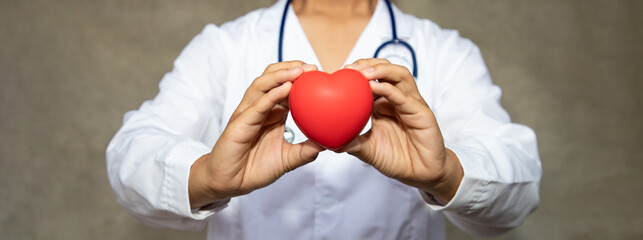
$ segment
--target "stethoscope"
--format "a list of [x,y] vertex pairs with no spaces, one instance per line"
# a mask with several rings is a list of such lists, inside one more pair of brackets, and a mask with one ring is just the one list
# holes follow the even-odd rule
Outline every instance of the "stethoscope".
[[[402,46],[407,49],[410,53],[412,62],[412,74],[416,80],[417,78],[417,63],[415,53],[413,49],[410,44],[403,40],[398,38],[397,31],[394,14],[392,8],[391,4],[389,0],[385,0],[388,10],[391,22],[392,35],[392,39],[381,44],[376,50],[374,54],[373,58],[377,58],[382,50],[386,47],[390,45],[397,45]],[[279,32],[278,49],[278,62],[283,62],[283,43],[285,24],[286,19],[291,0],[287,0],[284,9]],[[284,139],[290,143],[294,142],[295,135],[291,128],[286,126],[284,134]]]
[[[402,46],[407,49],[410,53],[412,62],[412,74],[417,80],[417,63],[415,53],[413,49],[410,44],[403,40],[398,38],[394,14],[392,8],[391,4],[389,0],[385,0],[388,10],[391,22],[392,35],[392,39],[381,44],[377,49],[374,54],[373,58],[378,58],[380,53],[386,46],[393,45],[397,45]],[[291,0],[287,0],[286,4],[284,9],[279,32],[278,51],[278,62],[282,62],[283,44],[284,31],[288,8],[289,8]]]

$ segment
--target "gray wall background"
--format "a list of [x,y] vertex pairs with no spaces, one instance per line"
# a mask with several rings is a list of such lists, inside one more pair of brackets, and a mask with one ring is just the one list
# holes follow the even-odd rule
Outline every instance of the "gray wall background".
[[[205,239],[205,234],[151,229],[138,222],[117,204],[106,177],[104,148],[121,124],[122,116],[156,94],[158,81],[172,66],[172,62],[189,40],[208,22],[220,24],[256,8],[272,5],[272,0],[237,1],[207,0],[172,1],[168,0],[104,1],[60,0],[0,0],[0,239]],[[643,60],[643,1],[559,0],[438,0],[422,1],[400,0],[396,2],[404,11],[435,21],[443,27],[458,29],[481,48],[495,82],[504,89],[503,103],[515,121],[533,127],[538,136],[544,171],[540,207],[522,226],[497,239],[643,239],[643,174],[642,148],[643,118]],[[449,239],[475,239],[449,225]]]

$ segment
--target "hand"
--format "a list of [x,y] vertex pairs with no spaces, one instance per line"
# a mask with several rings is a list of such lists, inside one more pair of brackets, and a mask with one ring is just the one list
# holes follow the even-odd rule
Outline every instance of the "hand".
[[384,59],[363,59],[345,67],[359,70],[369,80],[379,80],[369,82],[375,98],[372,116],[372,127],[366,134],[359,136],[338,152],[346,152],[359,158],[372,166],[385,175],[425,191],[443,202],[448,202],[452,199],[460,184],[463,174],[462,168],[456,155],[444,146],[443,138],[434,115],[431,110],[418,91],[415,81],[411,73],[404,67],[392,64]]
[[287,98],[294,80],[306,71],[317,70],[314,65],[306,65],[300,61],[273,63],[249,86],[241,102],[231,117],[227,126],[210,153],[203,156],[196,161],[191,168],[188,187],[191,207],[195,208],[204,206],[215,201],[246,194],[256,189],[264,187],[272,183],[287,172],[314,160],[319,152],[325,149],[310,141],[292,145],[285,141],[283,136],[288,110]]

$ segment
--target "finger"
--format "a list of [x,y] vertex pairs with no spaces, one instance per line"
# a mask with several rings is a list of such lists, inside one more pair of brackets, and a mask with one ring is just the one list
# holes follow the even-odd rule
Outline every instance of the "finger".
[[272,89],[288,81],[292,82],[304,72],[317,70],[317,67],[314,65],[305,64],[301,66],[295,66],[291,68],[285,69],[280,69],[272,72],[266,73],[256,79],[249,87],[244,96],[244,100],[251,102],[253,102],[257,99],[262,95],[266,93]]
[[361,59],[350,65],[344,66],[347,68],[352,68],[361,72],[368,80],[377,80],[383,82],[389,82],[398,87],[408,94],[412,94],[416,98],[420,99],[421,98],[415,82],[415,79],[407,68],[399,65],[391,64],[387,59]]
[[244,111],[250,106],[272,89],[280,86],[284,83],[293,81],[304,72],[301,66],[297,66],[289,69],[281,69],[277,71],[268,73],[257,78],[246,91],[239,105],[235,111],[232,115],[230,119],[235,119],[240,113]]
[[[308,64],[306,64],[302,66],[304,70],[304,72],[315,71],[319,70],[318,69],[316,65]],[[287,109],[289,109],[289,100],[290,99],[286,98],[279,102],[280,103],[278,104]]]
[[349,68],[354,69],[359,71],[360,70],[364,69],[369,68],[377,64],[391,64],[389,63],[391,62],[386,59],[380,58],[370,58],[366,59],[360,59],[351,64],[345,66],[344,68]]
[[297,60],[293,61],[288,61],[275,63],[268,65],[262,74],[262,75],[279,70],[284,69],[288,69],[294,67],[299,67],[297,66],[303,67],[305,71],[308,71],[317,70],[317,67],[314,65],[305,63],[305,62]]
[[316,65],[310,64],[306,64],[302,66],[304,68],[304,72],[315,71],[319,70],[318,69]]
[[268,115],[264,120],[262,124],[264,126],[269,126],[275,124],[283,124],[287,120],[288,112],[289,114],[289,109],[282,106],[281,107],[281,103],[278,104],[274,106]]
[[381,82],[369,81],[373,93],[383,97],[395,106],[396,111],[401,114],[414,114],[419,113],[423,111],[425,106],[415,98],[405,94],[400,88],[396,87],[389,83],[385,82]]
[[267,73],[273,72],[282,69],[287,69],[298,66],[302,66],[305,65],[305,62],[297,60],[293,60],[295,61],[288,61],[278,62],[270,64],[267,66],[262,74],[263,75]]
[[383,81],[392,83],[392,84],[396,85],[400,83],[408,83],[414,87],[415,87],[414,80],[413,76],[407,68],[399,65],[382,63],[378,63],[368,68],[362,69],[360,71],[367,79]]
[[370,164],[373,161],[369,160],[373,158],[369,156],[371,156],[373,145],[368,141],[368,137],[371,133],[370,129],[366,134],[358,136],[342,148],[335,150],[336,153],[340,153],[345,152],[358,158],[365,162]]
[[325,150],[324,148],[310,140],[306,140],[306,141],[298,144],[290,145],[286,154],[287,158],[283,160],[284,167],[284,171],[288,172],[315,160],[319,152]]
[[302,74],[304,70],[302,66],[296,66],[291,68],[285,69],[280,69],[276,71],[270,72],[263,75],[254,80],[252,84],[248,88],[247,93],[258,93],[262,95],[266,93],[272,89],[281,85],[286,82],[289,82],[293,81]]
[[397,113],[397,112],[394,105],[385,98],[378,95],[378,99],[374,100],[373,107],[373,115],[374,117],[379,115],[391,117],[395,117]]
[[264,95],[262,96],[245,110],[240,113],[239,117],[239,121],[247,125],[251,126],[256,125],[260,125],[268,115],[278,102],[287,97],[289,93],[293,83],[287,82],[278,87],[274,88]]

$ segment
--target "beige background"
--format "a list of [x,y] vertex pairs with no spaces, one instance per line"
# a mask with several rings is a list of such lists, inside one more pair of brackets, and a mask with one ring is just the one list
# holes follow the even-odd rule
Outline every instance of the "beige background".
[[[208,22],[220,24],[254,9],[272,4],[271,0],[240,1],[190,0],[85,1],[77,0],[0,0],[0,239],[205,239],[205,234],[152,229],[142,225],[117,204],[106,177],[104,150],[111,137],[120,126],[123,114],[156,95],[158,81],[172,66],[172,61],[189,41]],[[531,126],[537,132],[544,171],[540,207],[522,226],[497,239],[643,239],[643,174],[643,140],[643,83],[643,1],[608,0],[494,0],[440,0],[422,1],[398,0],[401,9],[418,16],[432,19],[444,27],[457,29],[480,46],[496,83],[504,89],[503,103],[515,121]],[[472,239],[451,225],[448,230],[450,239]]]

